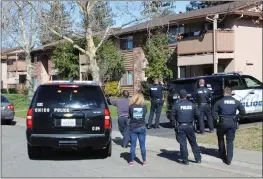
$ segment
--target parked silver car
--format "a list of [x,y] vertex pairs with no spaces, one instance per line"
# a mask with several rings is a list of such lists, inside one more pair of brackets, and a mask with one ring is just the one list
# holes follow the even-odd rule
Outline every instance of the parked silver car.
[[5,96],[1,95],[1,119],[2,123],[4,122],[8,124],[11,124],[14,119],[15,111],[14,112],[14,107],[13,103],[10,102]]

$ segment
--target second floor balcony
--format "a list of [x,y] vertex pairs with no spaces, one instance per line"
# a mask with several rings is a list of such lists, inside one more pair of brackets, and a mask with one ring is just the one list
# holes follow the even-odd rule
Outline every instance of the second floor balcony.
[[[180,55],[189,55],[198,54],[209,53],[213,53],[213,31],[207,31],[205,34],[198,36],[185,37],[178,42],[177,49],[177,54]],[[216,30],[215,43],[215,51],[221,53],[229,53],[234,52],[234,47],[235,49],[234,42],[234,31],[230,30]]]
[[25,61],[14,61],[16,62],[12,62],[14,63],[7,66],[7,71],[9,72],[13,72],[17,71],[24,72],[28,69],[26,69],[26,65]]

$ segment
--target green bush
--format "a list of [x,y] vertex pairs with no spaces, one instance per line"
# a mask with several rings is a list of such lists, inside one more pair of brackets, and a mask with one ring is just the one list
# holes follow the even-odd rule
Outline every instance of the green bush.
[[8,90],[6,89],[1,89],[1,94],[7,94],[8,92]]
[[149,94],[150,89],[151,85],[152,84],[148,81],[142,81],[141,83],[141,87],[143,95],[144,95],[145,99],[148,99],[146,100],[150,99]]
[[110,81],[112,82],[107,82],[105,85],[104,92],[106,96],[111,97],[109,96],[113,97],[117,97],[120,96],[121,92],[122,91],[118,88],[118,84],[119,82],[117,81]]
[[8,88],[8,93],[11,94],[17,94],[17,89],[15,88],[10,88],[9,90]]
[[25,88],[23,91],[24,96],[25,95],[28,95],[28,88]]

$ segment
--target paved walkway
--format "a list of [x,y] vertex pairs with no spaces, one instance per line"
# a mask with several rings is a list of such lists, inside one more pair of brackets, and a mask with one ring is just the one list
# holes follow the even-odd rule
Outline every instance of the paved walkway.
[[[196,165],[200,166],[229,172],[237,174],[241,174],[249,176],[258,177],[262,177],[262,152],[251,151],[240,149],[234,149],[234,155],[232,163],[230,166],[223,163],[221,159],[217,157],[217,147],[211,145],[199,144],[202,152],[202,164],[190,163],[190,165]],[[180,149],[179,145],[175,139],[169,139],[161,137],[151,136],[147,136],[146,145],[147,151],[155,152],[157,156],[164,158],[168,160],[172,160],[176,162],[179,158],[179,153]],[[113,131],[112,137],[115,142],[121,139],[121,135],[118,131]],[[191,151],[190,145],[188,144],[189,155],[189,159],[194,161],[194,157]],[[137,144],[137,148],[138,156],[140,156],[139,144]]]

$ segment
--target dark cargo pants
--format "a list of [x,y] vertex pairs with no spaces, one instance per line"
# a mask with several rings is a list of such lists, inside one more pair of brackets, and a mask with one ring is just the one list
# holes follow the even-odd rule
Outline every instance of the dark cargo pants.
[[118,118],[118,124],[119,130],[123,137],[122,146],[125,147],[127,146],[130,140],[130,136],[129,123],[129,118],[127,117],[122,116]]

